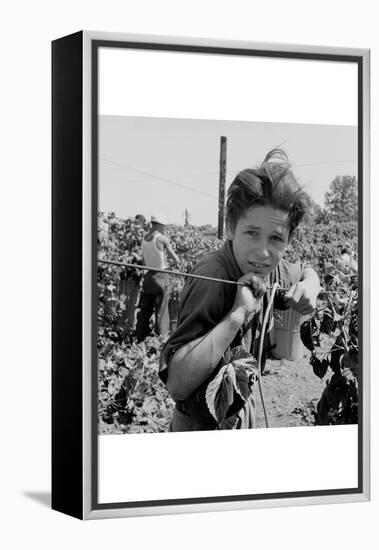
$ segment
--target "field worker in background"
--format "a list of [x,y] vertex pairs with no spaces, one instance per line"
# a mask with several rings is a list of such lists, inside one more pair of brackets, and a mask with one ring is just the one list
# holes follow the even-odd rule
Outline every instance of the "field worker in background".
[[[171,334],[162,351],[160,361],[160,376],[176,403],[170,431],[184,431],[255,428],[255,403],[253,395],[257,370],[256,360],[258,356],[264,315],[270,294],[269,286],[277,281],[289,291],[278,297],[281,304],[293,308],[303,315],[311,314],[315,309],[320,286],[318,276],[310,266],[283,260],[283,256],[292,234],[306,214],[310,203],[309,198],[299,185],[289,166],[287,156],[283,150],[275,149],[267,154],[263,163],[257,169],[246,169],[238,174],[229,188],[226,209],[226,241],[222,249],[204,256],[193,270],[194,274],[235,281],[246,284],[235,285],[196,279],[187,279],[181,297],[177,330]],[[270,349],[269,331],[273,324],[272,318],[263,337],[263,363]]]
[[[149,326],[152,315],[155,314],[155,334],[165,334],[168,332],[169,324],[168,307],[169,275],[164,273],[149,271],[145,274],[143,281],[139,305],[139,311],[137,315],[136,334],[137,339],[140,343],[149,333]],[[165,230],[166,220],[161,214],[156,214],[151,216],[151,227],[148,233],[144,237],[141,248],[144,265],[159,269],[165,269],[168,267],[166,257],[166,253],[174,260],[176,267],[180,268],[180,262],[171,245],[169,238],[164,234]]]

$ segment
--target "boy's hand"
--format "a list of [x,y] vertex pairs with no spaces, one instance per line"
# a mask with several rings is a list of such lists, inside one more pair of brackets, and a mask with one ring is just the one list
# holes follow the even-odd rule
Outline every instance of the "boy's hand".
[[295,309],[299,314],[305,315],[312,314],[316,308],[316,304],[319,288],[314,288],[314,285],[309,284],[304,281],[299,282],[299,283],[292,285],[290,289],[287,292],[284,297],[286,306]]
[[261,307],[261,300],[266,291],[266,286],[263,280],[253,273],[248,273],[239,279],[238,281],[246,284],[246,286],[238,285],[235,299],[233,307],[233,311],[239,310],[242,311],[245,317],[251,313],[254,313],[259,311]]

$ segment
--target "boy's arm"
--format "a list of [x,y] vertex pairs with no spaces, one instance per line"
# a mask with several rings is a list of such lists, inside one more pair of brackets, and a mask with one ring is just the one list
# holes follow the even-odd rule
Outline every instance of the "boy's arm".
[[311,267],[307,266],[304,270],[300,281],[292,286],[286,294],[286,305],[294,309],[303,315],[312,314],[316,308],[317,297],[320,291],[320,282],[317,274]]
[[209,377],[221,359],[226,350],[229,346],[243,323],[243,317],[236,311],[232,311],[226,315],[224,319],[207,334],[190,342],[179,349],[173,356],[169,364],[166,385],[168,391],[175,401],[180,401],[185,399]]
[[242,282],[249,282],[252,286],[252,290],[247,286],[238,286],[236,297],[232,308],[228,314],[211,330],[207,334],[192,341],[179,348],[173,356],[168,367],[166,385],[169,392],[176,401],[184,400],[200,386],[211,374],[219,362],[249,314],[259,311],[261,298],[265,291],[265,287],[261,280],[250,273],[238,280]]

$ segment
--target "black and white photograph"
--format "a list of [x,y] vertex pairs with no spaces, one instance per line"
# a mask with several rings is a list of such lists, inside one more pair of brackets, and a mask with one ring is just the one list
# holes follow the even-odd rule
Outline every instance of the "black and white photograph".
[[99,122],[98,306],[99,408],[99,434],[109,434],[354,424],[358,423],[358,225],[357,126],[347,126],[101,116]]

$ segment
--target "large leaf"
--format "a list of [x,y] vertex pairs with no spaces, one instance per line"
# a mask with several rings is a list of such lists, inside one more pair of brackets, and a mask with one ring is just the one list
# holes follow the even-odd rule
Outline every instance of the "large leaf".
[[252,390],[252,387],[258,374],[258,364],[256,359],[240,345],[231,350],[230,361],[232,363],[236,376],[236,390],[241,397],[246,400],[249,396]]
[[250,395],[258,375],[258,365],[257,361],[253,356],[249,355],[249,356],[232,362],[236,377],[236,388],[239,394],[246,400]]
[[257,361],[251,355],[242,349],[233,350],[230,356],[234,358],[230,363],[223,365],[215,377],[209,384],[206,391],[206,401],[209,411],[220,426],[228,416],[235,414],[242,408],[251,393],[253,384],[256,378],[258,370]]
[[211,414],[219,425],[225,420],[228,411],[234,400],[236,385],[236,375],[233,367],[231,363],[223,365],[215,377],[209,384],[207,388],[205,397],[208,408]]
[[329,363],[326,359],[321,360],[316,357],[318,356],[313,355],[310,360],[310,363],[313,368],[313,373],[321,379],[325,376],[325,375],[328,369]]

